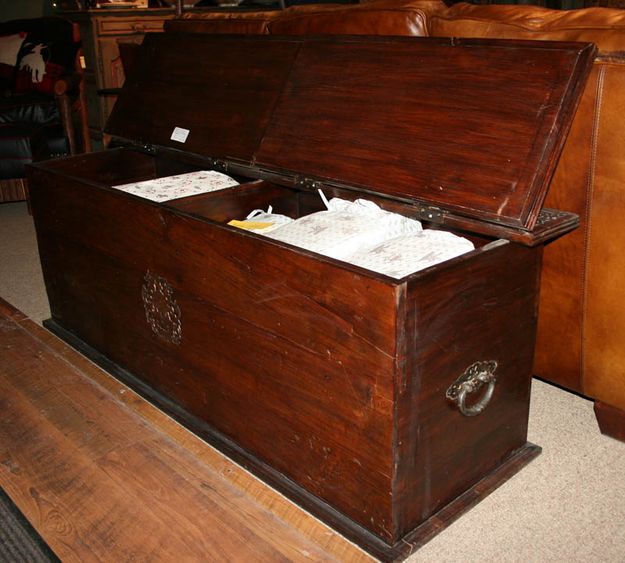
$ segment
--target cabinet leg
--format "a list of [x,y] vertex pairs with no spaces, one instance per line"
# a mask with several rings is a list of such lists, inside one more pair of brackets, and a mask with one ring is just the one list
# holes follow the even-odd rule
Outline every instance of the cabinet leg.
[[601,402],[595,401],[594,406],[594,410],[599,426],[601,433],[621,441],[625,442],[625,411]]

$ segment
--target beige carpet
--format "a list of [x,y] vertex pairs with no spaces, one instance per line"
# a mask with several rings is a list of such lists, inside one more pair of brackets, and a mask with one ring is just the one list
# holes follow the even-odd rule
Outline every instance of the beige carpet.
[[[591,402],[539,381],[534,381],[530,419],[529,440],[543,447],[543,454],[485,500],[442,533],[409,559],[410,563],[425,562],[610,562],[625,563],[625,444],[600,435],[592,410]],[[0,295],[35,320],[40,321],[49,315],[37,253],[33,226],[24,204],[0,204]]]

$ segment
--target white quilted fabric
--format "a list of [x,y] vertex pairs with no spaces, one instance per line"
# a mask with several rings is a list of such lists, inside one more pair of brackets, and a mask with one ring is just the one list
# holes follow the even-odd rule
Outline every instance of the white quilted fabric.
[[420,222],[395,213],[384,211],[372,202],[361,199],[352,202],[335,198],[326,203],[328,210],[312,214],[278,227],[266,236],[374,271],[397,279],[473,250],[474,246],[469,240],[444,231],[423,230]]
[[333,197],[327,204],[328,210],[310,214],[278,228],[267,234],[268,237],[337,259],[344,260],[363,247],[370,247],[398,236],[421,231],[422,227],[420,222],[395,213],[384,211],[372,202],[360,199],[352,202]]
[[170,200],[224,189],[236,186],[239,184],[236,180],[222,173],[215,171],[197,171],[188,173],[121,185],[111,186],[117,189],[132,194],[157,202],[162,202]]
[[398,279],[470,251],[474,249],[473,243],[466,239],[445,231],[425,230],[418,233],[400,236],[371,247],[360,249],[345,260],[350,263]]

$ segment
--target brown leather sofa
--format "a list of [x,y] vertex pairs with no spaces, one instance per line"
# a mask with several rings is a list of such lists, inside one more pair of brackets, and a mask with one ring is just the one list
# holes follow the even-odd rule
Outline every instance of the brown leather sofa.
[[589,41],[597,44],[600,51],[551,186],[546,205],[580,214],[581,226],[577,231],[552,243],[546,248],[540,309],[535,371],[538,376],[593,399],[600,429],[607,434],[625,441],[625,310],[620,303],[625,294],[625,260],[621,257],[625,244],[625,162],[625,11],[601,8],[567,11],[549,10],[530,6],[457,4],[451,7],[435,0],[407,1],[378,0],[364,4],[345,6],[312,5],[289,8],[283,11],[186,13],[167,23],[166,30],[214,33],[308,34],[369,34]]

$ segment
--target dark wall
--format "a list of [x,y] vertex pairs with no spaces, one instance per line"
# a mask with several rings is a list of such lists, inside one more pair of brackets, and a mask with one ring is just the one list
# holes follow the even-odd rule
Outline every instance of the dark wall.
[[44,15],[51,15],[53,11],[52,5],[54,0],[0,0],[0,21],[22,18],[31,18],[40,17]]

